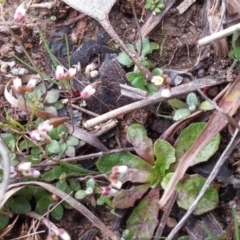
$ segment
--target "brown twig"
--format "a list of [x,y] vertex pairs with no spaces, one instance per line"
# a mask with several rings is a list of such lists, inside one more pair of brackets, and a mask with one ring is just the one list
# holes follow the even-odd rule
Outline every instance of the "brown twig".
[[203,78],[184,84],[180,85],[176,87],[171,90],[171,97],[167,98],[161,96],[161,93],[157,93],[152,95],[145,99],[127,105],[117,109],[113,110],[98,117],[89,120],[84,123],[84,127],[88,129],[89,129],[96,125],[109,120],[113,118],[115,118],[120,115],[128,113],[134,110],[138,109],[154,104],[158,103],[163,100],[166,100],[173,97],[195,91],[200,88],[203,88],[207,86],[212,86],[217,85],[222,83],[227,80],[219,81],[219,80],[217,75],[213,76],[210,76]]

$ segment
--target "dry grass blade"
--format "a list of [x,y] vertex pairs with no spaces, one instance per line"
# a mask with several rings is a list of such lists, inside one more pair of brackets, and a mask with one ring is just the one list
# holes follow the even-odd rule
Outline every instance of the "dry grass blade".
[[[197,139],[192,147],[185,154],[180,160],[178,166],[166,188],[162,197],[159,202],[160,209],[163,207],[171,196],[174,190],[177,183],[181,180],[189,166],[191,166],[192,161],[206,144],[218,133],[225,127],[228,121],[219,116],[218,111],[215,111],[204,129]],[[232,116],[238,108],[240,104],[240,75],[238,77],[223,97],[218,106],[228,115]]]
[[[54,193],[55,194],[66,201],[67,202],[73,207],[86,217],[91,223],[102,231],[103,236],[105,236],[113,240],[119,240],[119,237],[114,234],[107,226],[94,215],[84,206],[79,202],[64,192],[49,184],[41,182],[25,182],[21,183],[18,183],[9,185],[9,191],[10,193],[10,190],[13,195],[15,193],[14,189],[18,189],[23,187],[27,185],[37,185],[44,188],[50,192]],[[8,196],[11,194],[7,192]]]
[[1,157],[0,166],[2,170],[3,168],[3,177],[0,186],[0,205],[3,200],[5,191],[6,191],[8,186],[10,173],[10,160],[8,154],[8,150],[7,152],[6,148],[2,142],[0,140],[0,151]]

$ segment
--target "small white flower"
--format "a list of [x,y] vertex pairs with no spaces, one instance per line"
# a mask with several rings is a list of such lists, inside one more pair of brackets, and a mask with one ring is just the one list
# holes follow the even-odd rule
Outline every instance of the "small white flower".
[[161,92],[161,96],[164,97],[170,97],[171,96],[170,89],[166,88],[163,88]]
[[71,239],[68,233],[62,228],[60,228],[58,232],[58,236],[63,240],[71,240]]
[[34,89],[38,81],[36,80],[38,79],[30,79],[26,87],[32,89]]
[[30,132],[29,131],[30,138],[37,141],[43,141],[44,140],[40,135],[38,130],[34,130]]
[[18,6],[14,14],[14,18],[17,22],[21,22],[23,21],[26,14],[26,8],[24,7],[25,5],[24,1],[23,3]]
[[111,182],[111,186],[117,189],[121,189],[122,185],[122,182],[116,179],[112,179]]
[[152,80],[151,81],[154,85],[158,86],[163,84],[164,82],[164,78],[160,76],[153,76]]
[[112,173],[115,174],[123,174],[127,173],[128,169],[128,167],[124,165],[120,166],[114,166],[112,169]]
[[13,79],[13,86],[14,88],[17,92],[21,92],[22,88],[22,80],[18,77],[17,77]]
[[32,163],[30,162],[22,162],[18,164],[17,169],[19,171],[29,171],[31,167]]
[[91,97],[96,91],[96,89],[91,85],[86,86],[81,92],[81,95],[82,99],[87,99]]
[[105,196],[115,196],[118,192],[118,190],[113,188],[109,186],[104,186],[106,187],[102,187],[102,195]]
[[39,124],[39,125],[37,129],[38,131],[45,132],[51,131],[53,129],[53,125],[51,125],[49,124],[49,120],[47,120],[43,122]]
[[75,77],[76,73],[76,68],[70,68],[68,71],[69,76],[71,79]]
[[22,171],[23,176],[36,178],[40,177],[41,173],[37,170],[33,168],[28,169],[30,170]]
[[55,74],[57,80],[62,80],[64,77],[64,70],[63,66],[59,65],[58,65],[56,69]]

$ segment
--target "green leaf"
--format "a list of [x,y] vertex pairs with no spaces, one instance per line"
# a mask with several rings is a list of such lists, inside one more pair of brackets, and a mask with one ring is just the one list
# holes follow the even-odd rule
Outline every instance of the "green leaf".
[[59,206],[54,207],[52,211],[51,210],[51,214],[50,214],[53,219],[57,220],[61,220],[63,215],[63,208],[61,204],[57,205]]
[[148,38],[144,38],[143,40],[142,38],[142,43],[140,40],[136,45],[137,51],[140,55],[141,52],[141,56],[146,56],[146,55],[151,53],[152,51],[150,42]]
[[7,201],[7,206],[10,208],[13,213],[18,214],[24,214],[30,211],[31,211],[31,206],[29,202],[26,198],[22,197],[17,197],[9,199],[8,203]]
[[[206,179],[198,175],[193,175],[188,177],[188,179],[183,181],[183,183],[180,183],[180,188],[177,189],[178,193],[179,193],[177,202],[180,207],[186,209],[187,211],[192,204],[205,183]],[[197,206],[193,212],[196,215],[201,215],[214,209],[218,206],[218,201],[219,201],[217,189],[212,186],[214,185],[210,185],[210,186],[204,195],[199,202]]]
[[95,174],[98,172],[89,170],[83,168],[80,164],[73,164],[62,161],[59,161],[59,163],[63,168],[64,166],[65,172],[66,172],[68,176],[73,176],[71,177],[77,176],[81,176],[91,174]]
[[45,96],[45,100],[48,104],[52,104],[56,102],[57,102],[57,101],[59,98],[60,94],[58,90],[57,89],[54,89],[47,91],[46,98]]
[[55,107],[51,106],[47,107],[48,106],[44,106],[44,111],[47,111],[45,112],[50,113],[56,116],[57,116],[58,112],[57,114],[57,109]]
[[86,193],[86,191],[84,190],[80,190],[75,193],[75,198],[79,200],[83,199],[90,194]]
[[59,137],[59,138],[63,138],[67,136],[68,135],[68,131],[66,127],[63,125],[59,125],[57,128],[57,133]]
[[67,145],[73,146],[77,146],[79,143],[79,139],[73,136],[71,136],[67,139],[67,143],[66,141]]
[[75,157],[76,153],[75,148],[74,146],[67,145],[65,152],[65,154],[69,157]]
[[0,214],[0,231],[7,227],[9,222],[9,217],[6,215]]
[[35,210],[38,214],[43,215],[47,212],[49,205],[53,203],[53,201],[50,195],[49,196],[45,195],[41,197],[37,203],[36,206]]
[[[126,67],[131,67],[133,65],[133,61],[131,59],[125,52],[121,52],[118,56],[117,58],[118,62],[122,64],[123,65],[128,66]],[[134,46],[131,44],[126,44],[127,46],[130,50],[134,50]]]
[[134,71],[136,72],[130,72],[126,74],[126,76],[127,80],[131,83],[137,78],[145,78],[145,76],[142,72],[138,71]]
[[120,239],[128,240],[132,240],[134,236],[134,234],[131,230],[127,229],[125,230],[124,230],[122,234],[122,238]]
[[138,204],[133,210],[131,214],[126,223],[126,228],[134,232],[136,237],[139,239],[151,239],[153,235],[155,229],[158,223],[158,215],[159,207],[158,203],[159,199],[159,188],[154,188],[156,189],[151,189],[151,190]]
[[15,151],[15,147],[16,141],[14,135],[13,135],[10,133],[2,133],[1,136],[8,146],[13,153]]
[[152,71],[153,76],[161,76],[163,73],[164,72],[163,69],[159,68],[154,68]]
[[28,186],[27,186],[23,188],[18,191],[18,192],[14,195],[18,197],[22,197],[24,198],[28,201],[31,201],[32,197],[32,187]]
[[162,180],[161,183],[162,188],[165,190],[170,180],[174,173],[171,172],[166,174],[165,175]]
[[32,147],[30,152],[31,154],[31,155],[35,156],[39,156],[42,152],[40,148],[38,147]]
[[50,182],[54,180],[59,179],[61,175],[65,172],[65,169],[63,167],[59,166],[56,166],[52,168],[52,170],[47,171],[49,172],[44,172],[42,175],[42,180],[48,182]]
[[90,178],[86,183],[86,187],[89,188],[89,187],[93,189],[95,188],[95,180],[92,178]]
[[153,84],[152,83],[148,83],[147,86],[147,91],[149,94],[158,92],[158,88]]
[[56,185],[57,188],[68,194],[70,194],[72,190],[71,189],[68,184],[66,180],[61,180],[63,181],[58,181]]
[[206,101],[201,102],[200,106],[199,107],[200,110],[205,110],[203,111],[212,110],[216,108],[210,103],[210,102],[206,100]]
[[186,106],[186,104],[182,101],[178,99],[171,99],[167,101],[170,106],[174,109],[179,109],[187,107]]
[[118,166],[125,165],[129,167],[130,168],[137,168],[137,169],[151,172],[151,165],[147,163],[147,162],[136,156],[128,152],[122,152],[118,153],[114,153],[106,155],[101,157],[97,160],[96,165],[99,171],[102,173],[110,172],[113,166]]
[[139,77],[135,78],[133,82],[132,81],[132,86],[139,89],[146,91],[147,91],[147,86],[146,88],[147,84],[147,81],[144,75],[143,77]]
[[190,110],[193,111],[194,111],[199,104],[198,98],[197,97],[195,93],[189,93],[187,96],[187,97],[186,101],[188,105]]
[[154,153],[157,159],[156,158],[155,166],[153,167],[155,174],[161,178],[163,178],[165,174],[166,170],[168,170],[170,165],[174,162],[176,161],[175,154],[175,150],[171,144],[164,140],[160,139],[159,139],[155,141],[154,146]]
[[[176,157],[178,161],[192,146],[206,125],[206,123],[193,123],[182,131],[179,136],[179,137],[176,142],[175,146],[176,152]],[[193,165],[202,162],[206,161],[218,150],[220,142],[220,134],[217,134],[199,153],[192,164]]]
[[183,119],[190,115],[191,113],[192,112],[188,109],[186,108],[183,108],[176,110],[174,114],[173,119],[174,121],[178,121]]
[[127,130],[127,140],[133,145],[134,149],[139,156],[148,162],[148,163],[153,164],[155,159],[154,157],[153,146],[152,140],[147,136],[147,132],[143,125],[139,124],[134,124],[130,126],[129,126]]
[[55,140],[53,140],[47,144],[45,148],[45,150],[49,155],[54,154],[59,154],[61,152],[61,148],[59,142]]
[[77,191],[81,189],[81,186],[78,180],[70,179],[69,181],[69,185],[72,191]]
[[42,196],[47,195],[49,195],[48,191],[45,189],[41,187],[33,186],[35,187],[31,187],[32,194],[36,200],[39,200]]
[[132,188],[125,190],[120,190],[117,194],[113,199],[112,202],[114,207],[119,209],[123,209],[128,208],[134,206],[135,202],[142,198],[143,196],[149,188],[149,184],[142,184],[142,185],[130,187]]

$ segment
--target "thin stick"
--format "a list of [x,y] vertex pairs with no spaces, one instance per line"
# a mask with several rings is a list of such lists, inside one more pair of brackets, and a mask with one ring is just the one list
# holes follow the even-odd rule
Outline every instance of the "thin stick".
[[240,30],[240,23],[235,25],[234,25],[230,27],[215,33],[211,35],[201,39],[198,41],[198,45],[201,46],[211,43],[214,41],[215,41],[228,36],[232,34],[234,32],[238,30]]
[[192,205],[184,216],[181,220],[170,233],[167,238],[168,239],[170,240],[174,238],[177,233],[182,227],[186,221],[187,219],[192,213],[196,207],[198,203],[201,199],[209,187],[212,181],[214,180],[222,166],[224,162],[229,156],[236,146],[240,141],[240,139],[238,135],[240,130],[236,129],[232,138],[227,147],[222,154],[217,163],[213,169],[207,180],[203,186],[200,192],[195,200]]
[[226,80],[220,81],[220,79],[218,79],[218,75],[213,75],[215,76],[210,76],[192,81],[190,82],[176,87],[171,90],[171,96],[167,98],[161,96],[161,93],[157,92],[159,93],[154,94],[147,98],[127,105],[117,109],[113,110],[98,117],[91,119],[87,121],[83,124],[85,128],[89,129],[96,125],[109,120],[115,118],[120,115],[128,113],[134,110],[138,109],[154,104],[158,103],[163,100],[166,100],[173,97],[195,91],[200,88],[204,88],[204,87],[217,85],[227,81]]

